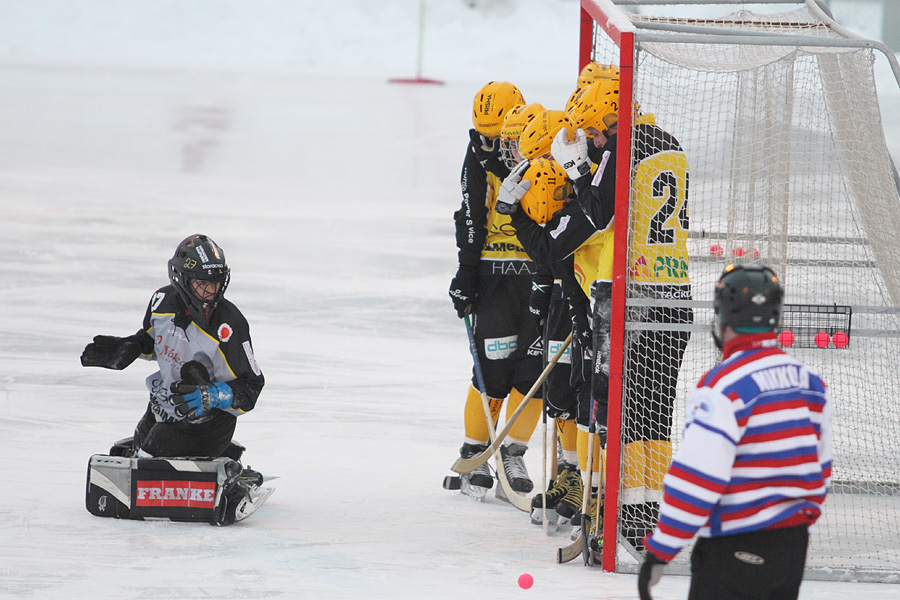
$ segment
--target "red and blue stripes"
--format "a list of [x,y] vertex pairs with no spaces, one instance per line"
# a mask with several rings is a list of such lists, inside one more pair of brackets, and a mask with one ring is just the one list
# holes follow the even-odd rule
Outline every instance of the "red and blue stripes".
[[831,403],[827,388],[818,376],[801,363],[772,345],[765,336],[743,336],[744,346],[726,346],[726,359],[703,377],[689,399],[684,438],[664,479],[664,493],[657,526],[645,543],[661,560],[669,561],[696,535],[710,537],[814,523],[818,517],[831,480]]

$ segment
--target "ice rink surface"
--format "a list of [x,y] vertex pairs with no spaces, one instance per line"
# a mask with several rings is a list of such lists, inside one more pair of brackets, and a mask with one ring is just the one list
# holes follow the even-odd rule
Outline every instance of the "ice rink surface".
[[[435,28],[437,37],[465,32],[465,48],[433,49],[430,76],[447,78],[444,86],[390,85],[387,76],[412,76],[415,63],[407,51],[411,38],[386,35],[371,50],[369,71],[326,62],[274,69],[178,65],[170,60],[130,67],[98,52],[70,62],[71,44],[29,53],[26,42],[5,45],[0,60],[0,437],[7,483],[0,506],[0,598],[70,599],[185,598],[506,598],[635,599],[635,577],[555,562],[555,550],[568,536],[545,536],[524,514],[492,498],[481,505],[439,487],[462,442],[462,406],[471,366],[465,333],[445,293],[456,266],[452,214],[459,204],[459,178],[474,92],[489,79],[515,79],[528,100],[561,107],[578,70],[571,63],[545,77],[551,61],[576,60],[571,39],[529,68],[493,47],[497,62],[471,61],[468,39],[486,39],[499,22],[497,2],[459,3]],[[233,276],[227,295],[248,317],[257,358],[268,380],[256,410],[240,418],[235,438],[247,446],[244,463],[273,476],[277,490],[260,512],[232,527],[95,518],[84,509],[85,472],[89,457],[131,432],[147,401],[143,380],[155,367],[141,360],[123,372],[81,368],[77,357],[94,334],[128,335],[138,329],[151,292],[167,282],[165,264],[182,237],[204,231],[224,247]],[[897,598],[896,585],[804,582],[803,599]],[[531,0],[523,4],[552,31],[578,19],[576,1],[552,1],[554,13]],[[331,4],[354,24],[385,18],[358,1]],[[658,600],[685,598],[688,579],[671,576],[654,589]],[[414,25],[416,2],[391,1],[386,9],[406,16],[391,21],[397,32]],[[39,15],[0,5],[43,42],[55,37],[37,25]],[[890,144],[895,146],[900,120],[896,90],[883,105]],[[306,39],[353,38],[346,31],[327,36],[291,12]],[[540,426],[526,458],[534,479],[540,479]],[[320,3],[298,2],[306,14],[325,19]],[[534,575],[535,586],[525,592],[515,583],[522,572]],[[65,14],[54,13],[60,39],[66,40]],[[84,10],[109,9],[110,2],[82,2]],[[339,19],[322,28],[339,32]]]

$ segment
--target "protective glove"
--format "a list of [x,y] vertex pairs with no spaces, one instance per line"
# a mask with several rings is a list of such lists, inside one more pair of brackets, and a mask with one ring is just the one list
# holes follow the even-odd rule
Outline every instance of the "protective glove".
[[586,315],[581,311],[573,310],[571,315],[573,327],[572,333],[571,354],[572,363],[570,377],[570,385],[577,390],[586,385],[591,386],[594,363],[593,342],[593,335]]
[[529,299],[529,312],[537,321],[541,326],[545,323],[549,309],[553,287],[553,279],[552,275],[548,275],[544,276],[539,274],[533,277],[531,292]]
[[510,173],[503,181],[498,192],[496,207],[497,212],[504,215],[512,215],[518,208],[519,202],[531,186],[531,181],[522,179],[529,166],[529,160],[522,160]]
[[171,389],[173,393],[171,400],[174,405],[178,415],[189,419],[197,418],[209,413],[211,409],[227,409],[232,406],[233,392],[229,384],[222,382],[211,383],[200,385],[182,380],[172,384]]
[[82,366],[95,366],[118,370],[122,370],[131,364],[141,353],[140,345],[135,336],[121,337],[98,335],[85,348],[80,358]]
[[648,550],[639,571],[638,586],[639,595],[641,600],[653,600],[650,592],[650,588],[657,584],[662,576],[666,563],[660,559],[652,552]]
[[461,265],[450,284],[449,294],[459,318],[463,318],[465,314],[471,310],[477,296],[478,280],[478,266]]
[[471,145],[476,158],[483,166],[493,156],[498,155],[499,145],[499,138],[487,138],[481,135],[475,128],[469,130]]
[[579,128],[576,133],[574,142],[568,139],[568,131],[563,127],[554,138],[551,145],[551,155],[565,170],[569,178],[575,181],[580,177],[589,173],[591,169],[591,164],[588,153],[587,137],[583,129]]

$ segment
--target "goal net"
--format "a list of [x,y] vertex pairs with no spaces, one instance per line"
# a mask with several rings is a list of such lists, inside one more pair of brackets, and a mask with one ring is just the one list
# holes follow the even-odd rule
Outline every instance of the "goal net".
[[[833,487],[812,534],[807,565],[809,578],[900,582],[900,412],[896,395],[900,385],[900,197],[882,126],[873,70],[878,45],[852,36],[832,21],[814,0],[800,1],[788,12],[755,4],[756,13],[726,1],[685,11],[653,0],[582,0],[582,60],[621,65],[620,102],[636,107],[632,120],[620,110],[619,156],[641,152],[633,143],[635,122],[650,119],[680,142],[688,161],[687,198],[666,199],[665,181],[654,206],[639,206],[632,185],[618,185],[616,259],[619,311],[613,321],[613,361],[611,365],[609,475],[619,483],[615,498],[605,506],[607,524],[614,519],[616,529],[606,528],[603,567],[633,573],[640,566],[639,539],[656,521],[663,474],[681,437],[687,394],[719,357],[710,334],[713,285],[727,263],[765,263],[774,268],[786,287],[786,305],[780,340],[789,351],[817,371],[830,387],[834,403]],[[647,261],[635,223],[648,216],[686,240],[686,265]],[[690,297],[662,293],[658,287],[641,284],[645,269],[686,270],[693,288]],[[687,572],[689,548],[677,557],[671,570]],[[665,399],[670,387],[675,401]]]

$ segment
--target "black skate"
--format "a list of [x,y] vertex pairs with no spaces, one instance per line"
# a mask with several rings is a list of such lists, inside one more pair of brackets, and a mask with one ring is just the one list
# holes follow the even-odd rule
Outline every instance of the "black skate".
[[[479,501],[483,501],[489,489],[493,487],[494,478],[487,464],[485,463],[469,473],[460,475],[460,484],[459,488],[462,493]],[[468,458],[479,455],[487,449],[487,445],[479,445],[464,443],[460,450],[461,457]]]
[[523,456],[528,447],[516,443],[502,444],[500,450],[505,474],[512,490],[521,493],[526,494],[532,491],[533,487],[533,483],[528,474],[525,465]]

